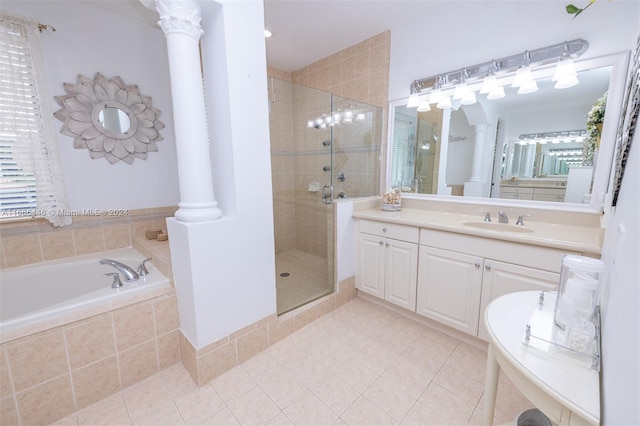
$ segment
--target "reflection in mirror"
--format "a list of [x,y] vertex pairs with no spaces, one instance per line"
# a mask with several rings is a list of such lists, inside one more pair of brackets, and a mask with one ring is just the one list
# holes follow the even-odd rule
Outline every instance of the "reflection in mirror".
[[598,156],[597,147],[591,159],[585,157],[586,146],[594,146],[587,133],[584,140],[530,142],[523,144],[519,136],[553,132],[586,131],[588,114],[596,102],[609,90],[613,67],[600,61],[597,66],[582,67],[578,73],[579,84],[560,90],[554,88],[554,82],[548,73],[537,80],[539,91],[528,94],[516,94],[517,89],[505,86],[506,97],[496,100],[487,100],[485,95],[477,95],[478,103],[471,105],[455,105],[448,109],[440,109],[431,104],[431,111],[422,112],[406,107],[406,99],[391,104],[391,133],[392,140],[388,163],[388,186],[401,187],[403,191],[427,194],[501,198],[578,203],[588,203]]
[[130,129],[131,121],[129,117],[125,112],[118,108],[112,107],[106,107],[99,112],[98,118],[101,125],[106,129],[115,133],[124,134]]

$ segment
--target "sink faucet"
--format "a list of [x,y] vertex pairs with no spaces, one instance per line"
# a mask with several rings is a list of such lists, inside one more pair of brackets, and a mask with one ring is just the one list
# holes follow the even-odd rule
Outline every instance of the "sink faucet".
[[126,281],[135,281],[139,279],[139,275],[132,269],[126,265],[120,262],[114,260],[108,259],[102,259],[98,262],[103,265],[107,265],[111,266],[115,268],[122,274]]
[[498,212],[499,219],[499,223],[508,223],[509,221],[508,217],[505,212],[501,211]]

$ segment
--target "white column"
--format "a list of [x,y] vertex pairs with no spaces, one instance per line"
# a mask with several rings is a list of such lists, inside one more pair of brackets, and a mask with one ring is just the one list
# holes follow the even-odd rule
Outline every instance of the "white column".
[[204,93],[200,63],[199,40],[203,32],[200,26],[201,12],[199,4],[189,0],[156,0],[155,5],[160,17],[159,24],[166,36],[168,53],[178,165],[180,196],[179,208],[175,215],[177,220],[185,222],[202,222],[220,218],[222,214],[214,198],[210,154],[209,137],[205,109]]
[[474,147],[474,151],[471,175],[468,182],[483,182],[482,176],[483,170],[482,171],[484,148],[484,142],[486,131],[488,126],[489,125],[485,124],[474,125],[475,136]]

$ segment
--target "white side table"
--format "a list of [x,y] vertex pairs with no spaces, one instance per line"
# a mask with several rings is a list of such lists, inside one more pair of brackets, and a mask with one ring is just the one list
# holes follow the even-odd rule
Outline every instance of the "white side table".
[[[591,368],[588,362],[579,361],[568,356],[564,356],[555,350],[545,351],[523,343],[525,329],[538,305],[540,291],[528,291],[504,295],[492,301],[485,311],[485,323],[489,334],[490,342],[488,352],[483,413],[483,425],[492,425],[493,421],[499,373],[501,369],[524,395],[554,423],[560,425],[581,425],[588,424],[599,425],[600,419],[599,372]],[[544,309],[550,310],[552,315],[556,297],[555,293],[545,293]]]

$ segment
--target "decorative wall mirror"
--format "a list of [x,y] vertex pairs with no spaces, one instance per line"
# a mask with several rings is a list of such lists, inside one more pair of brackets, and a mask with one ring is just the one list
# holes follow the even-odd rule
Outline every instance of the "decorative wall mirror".
[[[602,210],[610,179],[615,145],[617,122],[620,115],[628,62],[628,52],[575,62],[579,84],[562,90],[553,89],[553,66],[542,66],[531,71],[540,86],[537,93],[517,94],[506,87],[506,96],[498,100],[487,100],[485,95],[479,95],[477,104],[439,110],[434,104],[429,112],[423,112],[407,106],[408,98],[391,102],[389,110],[389,138],[387,160],[387,187],[402,187],[404,192],[418,193],[417,197],[463,196],[468,199],[505,198],[513,199],[508,190],[503,192],[507,184],[527,186],[525,180],[530,180],[540,187],[551,186],[563,195],[549,197],[550,191],[538,191],[541,196],[535,196],[533,190],[524,198],[530,202],[561,202],[564,208],[581,208],[576,203],[588,209]],[[550,138],[548,145],[522,145],[521,136],[550,132],[586,131],[587,116],[593,105],[605,92],[609,95],[600,144],[591,165],[587,162],[578,165],[587,171],[579,172],[581,184],[574,195],[566,196],[566,185],[578,164],[561,163],[553,158],[550,150],[562,147],[574,151],[583,150],[588,140],[582,141],[573,140],[554,144]],[[420,157],[427,155],[436,156],[429,171],[415,169]],[[429,145],[429,150],[420,149]]]
[[74,138],[74,149],[88,149],[92,159],[104,157],[112,164],[121,160],[128,164],[132,164],[135,158],[147,159],[148,153],[157,151],[156,143],[164,139],[159,132],[165,125],[159,121],[160,110],[153,107],[151,97],[141,95],[137,85],[126,85],[120,77],[109,79],[97,72],[93,80],[82,75],[77,76],[77,85],[64,83],[65,94],[54,98],[62,108],[53,114],[64,123],[60,131],[63,134]]

